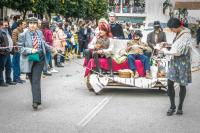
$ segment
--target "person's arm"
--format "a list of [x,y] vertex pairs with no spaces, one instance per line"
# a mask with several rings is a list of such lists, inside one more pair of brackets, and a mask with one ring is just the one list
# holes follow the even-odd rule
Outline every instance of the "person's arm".
[[12,33],[12,37],[13,43],[14,46],[18,46],[17,45],[18,34],[16,30],[15,29]]
[[154,44],[152,43],[151,42],[152,33],[149,33],[147,36],[147,42],[148,46],[152,49],[154,49]]
[[164,54],[167,55],[179,56],[184,55],[186,54],[192,44],[191,41],[191,36],[187,34],[186,34],[182,36],[177,40],[176,40],[174,44],[172,44],[172,46],[170,50],[164,49],[163,50]]
[[33,51],[34,53],[34,49],[32,48],[26,47],[25,45],[26,37],[24,36],[26,36],[25,32],[20,34],[19,34],[18,38],[18,42],[17,43],[20,48],[19,47],[19,52],[24,55],[28,55],[32,53]]
[[170,50],[164,49],[162,50],[165,55],[169,55],[178,56],[182,55],[175,49],[173,48]]
[[89,50],[90,49],[94,49],[95,44],[97,40],[96,35],[88,45]]

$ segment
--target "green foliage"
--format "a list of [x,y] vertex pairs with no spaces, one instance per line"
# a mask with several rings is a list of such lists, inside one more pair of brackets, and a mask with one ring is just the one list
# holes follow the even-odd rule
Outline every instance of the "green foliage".
[[172,8],[172,4],[171,4],[170,0],[165,0],[163,4],[163,13],[164,15],[167,8]]
[[188,12],[186,8],[179,8],[177,14],[179,18],[185,18],[188,14]]
[[83,18],[88,19],[98,19],[102,17],[105,17],[107,13],[108,3],[108,1],[106,0],[0,0],[2,1],[0,7],[2,7],[4,6],[18,11],[24,13],[22,14],[26,14],[27,11],[31,11],[34,13],[45,14],[46,12],[49,16],[52,13],[58,13],[65,16],[66,17]]
[[108,6],[108,1],[106,0],[86,0],[85,3],[87,7],[86,11],[86,15],[85,17],[89,19],[100,19],[102,17],[106,17]]

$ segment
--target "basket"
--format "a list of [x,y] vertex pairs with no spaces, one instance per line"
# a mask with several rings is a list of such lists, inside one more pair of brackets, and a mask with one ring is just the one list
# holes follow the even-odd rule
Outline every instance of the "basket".
[[132,71],[128,69],[123,69],[125,70],[120,70],[118,71],[120,79],[121,78],[131,78],[133,73]]

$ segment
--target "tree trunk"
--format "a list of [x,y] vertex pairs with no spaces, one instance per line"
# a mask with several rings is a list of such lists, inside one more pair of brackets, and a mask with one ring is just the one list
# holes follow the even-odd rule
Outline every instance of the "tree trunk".
[[26,11],[22,11],[23,15],[23,20],[25,20],[27,11],[25,10]]

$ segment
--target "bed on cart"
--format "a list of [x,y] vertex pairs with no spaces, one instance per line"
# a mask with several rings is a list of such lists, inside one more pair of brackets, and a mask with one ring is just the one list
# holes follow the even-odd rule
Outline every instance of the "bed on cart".
[[[167,80],[166,76],[168,67],[168,63],[169,59],[165,56],[157,57],[159,56],[153,56],[150,58],[151,66],[150,70],[151,74],[151,78],[146,78],[145,75],[144,67],[141,61],[139,60],[135,60],[135,63],[137,71],[138,72],[140,77],[136,78],[132,77],[131,75],[131,71],[129,68],[127,59],[125,60],[121,63],[117,63],[114,59],[112,60],[113,66],[114,76],[112,77],[109,76],[109,71],[108,73],[104,72],[102,76],[95,72],[95,68],[96,66],[94,62],[94,59],[90,59],[88,64],[87,67],[85,62],[84,60],[84,65],[86,68],[85,72],[86,84],[87,88],[91,91],[94,91],[95,94],[100,94],[100,92],[104,89],[110,88],[133,89],[140,89],[138,88],[145,89],[161,89],[166,91],[167,89]],[[114,48],[113,53],[116,55],[121,50],[125,49],[129,40],[122,40],[114,39],[113,38],[112,43],[114,43]],[[108,71],[108,66],[107,59],[105,58],[99,58],[100,66],[103,70]]]

